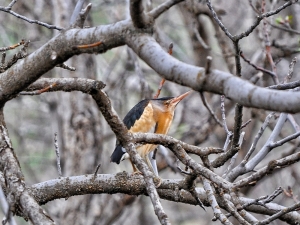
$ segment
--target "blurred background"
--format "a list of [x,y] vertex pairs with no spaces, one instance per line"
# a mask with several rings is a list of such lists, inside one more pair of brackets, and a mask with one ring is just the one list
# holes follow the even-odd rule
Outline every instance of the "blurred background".
[[[5,116],[11,139],[25,176],[26,184],[30,185],[58,177],[54,144],[54,133],[58,132],[58,141],[61,153],[61,160],[63,176],[73,176],[94,173],[97,165],[102,163],[98,173],[115,173],[133,170],[128,160],[119,165],[110,163],[110,156],[115,146],[115,137],[90,96],[77,92],[68,93],[58,92],[56,93],[45,93],[39,96],[20,96],[8,102],[5,108]],[[229,40],[214,22],[204,1],[198,0],[186,0],[185,2],[173,7],[158,18],[154,35],[166,52],[170,43],[174,45],[173,56],[181,61],[198,66],[205,66],[207,56],[212,56],[212,67],[219,70],[235,73],[234,49]],[[106,84],[105,91],[111,99],[114,108],[121,118],[141,99],[154,97],[162,78],[137,57],[133,51],[125,45],[98,55],[82,55],[73,57],[65,63],[76,68],[75,73],[56,67],[42,77],[80,77],[101,80]],[[140,224],[159,224],[149,198],[144,196],[132,197],[122,194],[108,195],[107,194],[78,196],[53,201],[44,206],[57,224],[125,225]],[[225,130],[217,124],[202,103],[199,93],[195,92],[177,106],[174,120],[169,135],[188,143],[200,146],[223,147],[226,136]],[[293,29],[299,30],[300,5],[295,4],[269,19],[267,27],[272,46],[272,55],[277,64],[277,72],[280,82],[286,76],[291,59],[299,53],[299,34],[283,31],[273,26],[289,26]],[[19,42],[23,39],[30,40],[29,53],[35,51],[59,32],[26,22],[0,11],[0,47],[7,47]],[[67,28],[76,1],[51,0],[47,1],[37,0],[18,1],[13,7],[14,11],[28,18]],[[212,4],[225,25],[232,34],[238,34],[248,29],[254,21],[256,14],[255,10],[261,11],[261,1],[213,0]],[[129,18],[128,0],[90,0],[93,6],[85,26],[94,26],[110,24]],[[213,213],[208,207],[206,212],[199,207],[171,202],[162,200],[162,204],[172,223],[180,225],[212,224]],[[285,188],[289,186],[294,190],[294,194],[298,196],[299,176],[296,165],[267,178],[250,189],[241,190],[246,197],[254,198],[272,193],[279,185]],[[271,69],[265,57],[264,27],[261,25],[239,43],[246,58],[256,65]],[[244,130],[246,132],[242,152],[237,161],[241,160],[249,148],[257,132],[268,113],[262,110],[245,108],[242,121],[253,120]],[[184,177],[176,170],[177,162],[170,150],[159,150],[157,160],[161,178],[177,178]],[[242,60],[242,77],[249,80],[258,77],[257,85],[266,86],[274,84],[270,76],[257,71]],[[298,140],[284,146],[265,159],[258,169],[263,166],[271,159],[275,159],[297,150]],[[166,81],[160,96],[176,96],[190,89]],[[208,102],[220,120],[220,96],[204,93]],[[232,130],[234,119],[234,102],[226,100],[227,126]],[[286,1],[267,1],[266,11],[275,10]],[[293,199],[282,195],[275,200],[284,205],[293,204]],[[151,6],[145,1],[145,8],[149,10],[166,1],[154,0]],[[288,123],[281,134],[282,138],[294,131]],[[266,133],[259,142],[257,149],[262,146],[271,131],[267,129]],[[299,79],[297,65],[292,79]],[[0,6],[7,6],[11,1],[0,1]],[[226,165],[216,171],[221,174],[227,169]],[[23,219],[17,218],[17,224],[27,224]],[[16,51],[7,51],[7,58],[11,57]],[[274,126],[276,121],[272,120],[270,127]],[[271,224],[281,224],[279,221]]]

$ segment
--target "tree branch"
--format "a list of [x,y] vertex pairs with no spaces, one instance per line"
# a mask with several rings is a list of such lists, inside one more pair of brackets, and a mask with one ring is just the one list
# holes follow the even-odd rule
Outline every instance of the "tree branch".
[[143,1],[141,0],[130,0],[130,13],[131,17],[134,27],[139,28],[144,28],[149,27],[150,19],[150,17],[146,14],[145,14],[143,6]]
[[161,4],[152,10],[148,13],[149,16],[154,18],[155,19],[157,18],[166,11],[173,6],[185,0],[169,0]]
[[223,150],[222,148],[206,147],[199,147],[185,143],[174,138],[170,136],[166,135],[150,133],[134,133],[133,135],[132,133],[135,142],[142,143],[147,143],[164,145],[166,147],[171,147],[178,144],[188,153],[191,153],[200,156],[206,156],[212,154],[216,154],[224,151]]
[[12,148],[5,125],[4,120],[3,113],[1,110],[0,121],[1,125],[0,130],[0,168],[3,173],[5,179],[5,183],[7,188],[7,200],[11,210],[15,213],[22,213],[22,217],[29,219],[32,223],[37,225],[40,224],[52,225],[55,224],[53,220],[50,217],[38,204],[35,200],[28,192],[26,189],[26,186],[19,162]]

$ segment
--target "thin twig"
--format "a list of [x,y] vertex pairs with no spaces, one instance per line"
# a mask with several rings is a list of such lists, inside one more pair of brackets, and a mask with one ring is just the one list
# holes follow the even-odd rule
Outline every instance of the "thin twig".
[[72,27],[73,23],[74,25],[80,13],[82,8],[85,1],[86,0],[78,0],[76,4],[75,9],[74,9],[72,14],[71,17],[71,18],[69,23]]
[[152,10],[148,13],[149,16],[154,18],[155,20],[158,17],[167,10],[171,7],[185,0],[169,0],[161,4]]
[[225,215],[221,211],[215,196],[214,193],[212,186],[209,180],[208,180],[204,178],[203,181],[203,187],[207,195],[207,197],[210,203],[212,209],[216,218],[217,219],[223,224],[228,225],[232,225],[232,224]]
[[221,112],[223,123],[223,125],[222,125],[226,133],[227,134],[225,143],[224,144],[223,150],[226,151],[227,148],[231,140],[233,133],[230,131],[229,130],[227,126],[226,120],[225,105],[225,96],[223,95],[221,95]]
[[242,123],[241,129],[245,128],[248,124],[250,124],[252,120],[250,119],[247,121],[243,124]]
[[0,52],[5,51],[11,50],[16,48],[21,45],[24,45],[25,43],[25,41],[24,40],[20,40],[22,41],[18,43],[11,46],[6,47],[2,47],[0,48]]
[[48,24],[37,20],[33,20],[26,17],[15,12],[10,9],[12,8],[6,7],[0,7],[0,11],[2,11],[8,13],[12,15],[29,23],[36,24],[43,26],[49,29],[64,30],[62,29],[64,28],[60,27],[53,25]]
[[71,71],[75,71],[77,69],[74,67],[72,67],[64,63],[56,65],[56,67],[60,67],[67,70]]
[[[166,80],[163,78],[160,83],[159,87],[155,96],[154,95],[154,99],[158,98],[162,89],[163,86]],[[169,55],[172,55],[173,51],[173,43],[170,43],[168,50]]]
[[273,221],[280,217],[281,216],[293,211],[294,211],[300,207],[300,202],[297,203],[287,208],[285,208],[281,210],[277,213],[273,215],[268,218],[257,223],[254,225],[261,225],[268,224]]
[[276,160],[271,161],[268,165],[260,169],[256,172],[249,176],[238,181],[233,184],[234,188],[240,188],[251,184],[255,184],[258,180],[260,180],[267,174],[271,174],[275,169],[279,169],[283,168],[287,166],[293,165],[295,163],[300,161],[300,153],[298,152],[296,153],[295,153],[286,157]]
[[62,177],[62,172],[60,162],[60,153],[57,137],[57,132],[55,132],[54,135],[54,143],[56,155],[57,166],[59,178]]
[[203,103],[203,104],[209,112],[213,118],[217,123],[218,124],[222,127],[223,125],[221,121],[217,118],[214,112],[208,104],[205,97],[203,92],[199,92],[201,99]]
[[[238,155],[238,153],[236,153],[231,159],[227,169],[223,175],[222,177],[225,178],[229,171],[231,171],[235,163],[236,159]],[[240,136],[240,139],[238,145],[239,143],[239,148],[241,148],[244,138],[245,132],[242,132]]]
[[18,0],[15,0],[11,1],[11,3],[5,8],[11,9],[13,6]]
[[289,66],[289,70],[287,76],[285,78],[284,83],[286,83],[290,81],[293,75],[294,69],[294,67],[297,62],[297,57],[294,57],[290,63]]
[[255,65],[256,64],[251,63],[249,59],[247,59],[243,53],[242,51],[240,54],[240,55],[243,59],[243,60],[253,67],[254,68],[259,71],[263,71],[261,72],[271,75],[273,77],[277,76],[276,75],[275,73],[271,71]]
[[197,39],[200,44],[204,49],[209,50],[211,49],[205,42],[199,33],[198,29],[197,29],[196,25],[194,25],[193,30],[195,35]]
[[99,168],[101,167],[101,163],[99,163],[96,168],[96,169],[94,173],[94,179],[96,179]]
[[27,91],[23,92],[18,93],[21,95],[39,95],[43,93],[51,91],[51,89],[57,85],[58,84],[54,83],[40,90],[38,90],[30,92],[25,92]]
[[243,159],[242,164],[246,164],[248,161],[250,157],[255,150],[256,146],[258,142],[265,130],[268,126],[270,122],[271,118],[276,114],[273,112],[269,114],[266,118],[262,126],[261,126],[259,131],[255,137],[253,142],[249,150],[244,158],[244,161]]
[[300,136],[300,131],[297,132],[284,138],[280,140],[269,144],[270,149],[272,149],[282,145]]
[[180,172],[181,173],[187,175],[191,175],[191,173],[186,171],[186,170],[181,169],[180,165],[179,164],[180,160],[179,162],[179,159],[176,159],[177,168]]

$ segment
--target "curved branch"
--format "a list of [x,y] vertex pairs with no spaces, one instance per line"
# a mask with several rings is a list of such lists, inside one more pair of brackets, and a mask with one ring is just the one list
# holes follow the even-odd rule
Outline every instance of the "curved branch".
[[170,136],[166,135],[150,133],[136,133],[132,134],[134,138],[134,141],[143,143],[160,144],[165,146],[166,147],[171,147],[178,144],[188,153],[197,154],[195,155],[202,156],[206,156],[211,154],[215,154],[223,152],[223,148],[205,147],[199,147],[185,143],[174,138]]
[[143,1],[141,0],[130,0],[130,13],[131,17],[134,27],[139,28],[145,28],[149,26],[150,20],[149,16],[145,14],[143,6]]
[[147,14],[155,19],[157,18],[163,13],[173,6],[185,0],[170,0],[168,1],[163,3],[152,10]]
[[[255,86],[249,82],[225,72],[217,70],[212,70],[210,74],[205,74],[205,69],[187,64],[175,59],[164,51],[157,42],[153,38],[146,34],[140,32],[148,32],[147,29],[140,30],[134,28],[132,24],[128,19],[114,24],[85,29],[72,29],[60,34],[23,60],[21,60],[5,72],[1,74],[0,81],[0,105],[14,97],[45,73],[74,55],[84,53],[100,53],[112,48],[127,44],[150,66],[160,75],[166,79],[179,84],[190,87],[197,91],[206,91],[224,95],[240,104],[245,106],[265,109],[274,111],[289,112],[294,113],[300,111],[300,93],[295,93],[284,91],[272,90]],[[103,44],[93,48],[79,49],[75,46],[102,41],[103,40]]]
[[205,68],[193,66],[179,61],[166,53],[151,36],[139,34],[140,35],[133,34],[128,38],[126,39],[126,43],[151,67],[162,77],[175,83],[190,87],[197,91],[206,91],[224,95],[234,101],[244,106],[251,107],[260,108],[275,111],[289,112],[294,113],[300,111],[300,93],[293,93],[286,91],[277,91],[259,87],[252,84],[247,81],[222,71],[216,70],[212,70],[210,74],[205,74]]

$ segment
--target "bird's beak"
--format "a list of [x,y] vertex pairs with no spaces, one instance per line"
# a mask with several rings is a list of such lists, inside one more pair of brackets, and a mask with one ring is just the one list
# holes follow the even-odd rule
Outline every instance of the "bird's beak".
[[174,105],[172,104],[176,105],[183,99],[187,96],[192,92],[192,91],[193,90],[189,91],[181,95],[174,98],[170,101],[170,105],[171,104]]

